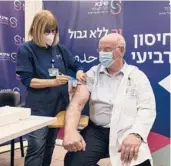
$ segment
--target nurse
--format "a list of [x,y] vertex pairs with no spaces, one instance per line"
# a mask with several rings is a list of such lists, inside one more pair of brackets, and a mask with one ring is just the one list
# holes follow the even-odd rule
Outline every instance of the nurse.
[[[42,10],[34,16],[29,32],[30,41],[26,42],[22,45],[20,47],[18,51],[18,55],[16,67],[16,72],[21,78],[22,83],[27,87],[26,106],[27,107],[31,108],[32,115],[45,116],[53,117],[60,111],[65,109],[69,102],[68,87],[68,76],[66,76],[69,70],[70,70],[76,73],[76,76],[79,81],[85,81],[85,75],[83,69],[66,48],[64,45],[59,44],[59,35],[58,24],[54,16],[50,11],[46,10]],[[28,144],[27,153],[25,159],[25,166],[48,166],[50,165],[55,143],[56,137],[57,137],[58,129],[50,129],[46,127],[29,134],[28,137]]]

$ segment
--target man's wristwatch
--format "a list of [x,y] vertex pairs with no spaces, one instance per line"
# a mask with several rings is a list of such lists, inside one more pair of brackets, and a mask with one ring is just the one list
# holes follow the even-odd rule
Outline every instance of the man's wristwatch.
[[138,138],[142,140],[144,139],[138,134],[136,133],[130,133],[136,136]]

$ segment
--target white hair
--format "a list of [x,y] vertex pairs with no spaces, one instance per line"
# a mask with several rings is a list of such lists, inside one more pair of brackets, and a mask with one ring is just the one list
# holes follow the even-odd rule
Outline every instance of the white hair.
[[126,50],[126,42],[123,36],[119,35],[117,41],[117,46],[125,48],[124,49],[124,53]]

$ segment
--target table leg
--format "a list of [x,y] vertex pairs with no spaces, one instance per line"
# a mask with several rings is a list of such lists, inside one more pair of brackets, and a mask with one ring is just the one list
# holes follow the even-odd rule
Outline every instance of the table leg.
[[11,142],[11,157],[10,166],[14,166],[14,155],[15,143],[13,139]]

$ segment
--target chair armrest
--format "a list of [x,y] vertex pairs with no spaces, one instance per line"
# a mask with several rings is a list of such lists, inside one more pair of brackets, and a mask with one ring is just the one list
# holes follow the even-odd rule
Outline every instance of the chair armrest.
[[[63,128],[64,126],[65,112],[66,111],[63,111],[59,112],[56,116],[57,120],[56,118],[56,121],[48,126],[50,128]],[[85,115],[81,115],[80,121],[78,127],[82,127],[80,128],[85,127],[87,126],[89,121],[89,117]]]

